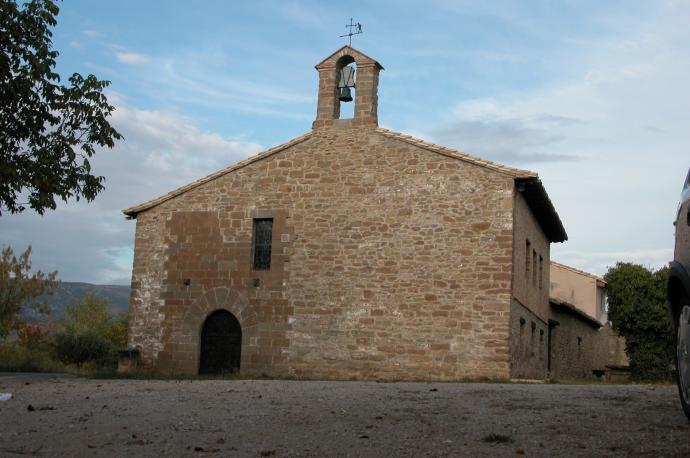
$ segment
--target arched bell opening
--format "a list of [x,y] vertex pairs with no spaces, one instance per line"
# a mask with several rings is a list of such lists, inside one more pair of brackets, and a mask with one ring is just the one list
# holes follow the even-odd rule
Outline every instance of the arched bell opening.
[[338,60],[336,64],[336,86],[338,105],[339,107],[337,111],[338,115],[335,119],[350,119],[354,118],[355,108],[356,76],[355,78],[356,68],[356,64],[354,58],[346,54]]
[[218,310],[208,315],[203,325],[200,338],[200,353],[199,374],[218,374],[235,372],[240,370],[242,335],[242,330],[239,322],[233,314],[225,310]]

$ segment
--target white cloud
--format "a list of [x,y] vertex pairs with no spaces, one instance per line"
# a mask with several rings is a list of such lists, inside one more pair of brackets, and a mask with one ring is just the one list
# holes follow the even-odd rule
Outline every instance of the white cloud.
[[[218,134],[204,131],[196,126],[194,120],[173,112],[136,110],[121,106],[113,114],[113,124],[125,135],[125,142],[115,150],[106,153],[100,159],[107,162],[103,167],[120,172],[108,181],[123,180],[117,184],[127,184],[127,195],[119,194],[123,208],[154,197],[214,171],[227,166],[261,150],[259,144],[228,139]],[[129,202],[125,202],[124,198],[129,198]]]
[[48,212],[42,217],[29,211],[19,215],[2,215],[3,242],[19,250],[32,243],[34,249],[32,258],[36,267],[45,270],[59,270],[62,280],[126,284],[130,281],[135,222],[126,220],[120,210],[155,197],[245,158],[262,150],[261,146],[255,143],[233,140],[199,128],[192,119],[173,112],[137,110],[120,104],[117,96],[110,96],[111,102],[119,105],[112,118],[112,124],[126,137],[113,150],[99,150],[91,162],[94,174],[106,176],[105,191],[90,203],[82,201],[59,204],[57,210]]
[[260,74],[253,80],[236,76],[226,69],[209,66],[210,57],[201,53],[195,56],[187,55],[164,60],[159,72],[148,76],[160,80],[155,82],[155,87],[164,87],[166,91],[166,98],[183,104],[190,103],[205,106],[276,117],[309,121],[313,118],[312,110],[315,103],[315,96],[288,91],[279,83],[281,78],[287,78],[288,69],[283,68],[277,73],[272,68],[270,84],[261,81],[266,79],[266,74]]
[[634,23],[626,22],[609,38],[583,43],[578,56],[564,56],[563,61],[576,60],[584,65],[567,73],[565,78],[525,90],[506,92],[494,96],[459,101],[440,127],[426,127],[426,135],[433,140],[449,142],[459,149],[510,165],[527,166],[540,174],[569,235],[569,242],[552,246],[552,256],[578,267],[600,273],[621,259],[658,267],[672,259],[674,216],[681,184],[689,166],[690,136],[690,91],[686,82],[690,79],[690,28],[686,27],[690,15],[686,6],[663,3],[659,11]]
[[553,116],[541,116],[530,118],[506,118],[498,117],[491,119],[457,120],[450,124],[429,133],[435,140],[441,143],[458,146],[464,151],[471,153],[481,151],[482,155],[500,163],[510,163],[515,165],[532,164],[543,162],[564,162],[577,160],[578,156],[553,152],[553,147],[565,139],[564,132],[552,129],[554,126],[563,128],[579,122],[577,120]]
[[116,51],[116,56],[119,61],[126,64],[133,65],[140,65],[148,63],[150,59],[146,56],[142,54],[133,52],[121,51]]

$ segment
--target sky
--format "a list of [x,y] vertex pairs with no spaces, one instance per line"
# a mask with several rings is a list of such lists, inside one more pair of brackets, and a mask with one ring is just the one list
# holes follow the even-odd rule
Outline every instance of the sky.
[[64,79],[75,72],[112,81],[106,93],[115,110],[111,122],[126,138],[111,149],[99,150],[92,162],[94,174],[106,176],[105,189],[92,203],[69,201],[42,216],[30,212],[0,215],[0,243],[21,251],[31,243],[34,269],[58,270],[61,280],[108,284],[130,284],[135,222],[126,220],[120,210],[145,201],[309,131],[315,115],[318,80],[314,66],[344,44],[349,18],[362,24],[363,34],[353,37],[353,46],[383,64],[379,87],[379,125],[511,166],[537,171],[568,233],[569,241],[552,245],[551,259],[601,275],[618,261],[635,262],[657,269],[673,258],[673,224],[681,189],[690,161],[690,1],[498,1],[428,0],[423,2],[209,1],[202,2],[118,0],[114,2],[62,1],[53,46],[60,52],[57,69]]

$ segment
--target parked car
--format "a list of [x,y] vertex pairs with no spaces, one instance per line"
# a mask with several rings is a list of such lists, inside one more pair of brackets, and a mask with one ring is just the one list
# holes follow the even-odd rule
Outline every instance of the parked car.
[[667,304],[672,318],[676,339],[676,361],[677,381],[681,403],[686,416],[690,419],[690,171],[689,169],[682,191],[675,224],[675,240],[674,259],[670,264],[670,268],[667,289]]

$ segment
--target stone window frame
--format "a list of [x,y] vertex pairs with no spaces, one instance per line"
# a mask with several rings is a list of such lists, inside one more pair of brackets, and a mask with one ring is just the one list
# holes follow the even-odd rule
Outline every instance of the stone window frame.
[[[267,218],[256,218],[252,218],[252,230],[251,253],[251,257],[252,271],[270,271],[273,263],[273,245],[274,223],[274,218],[271,217]],[[268,246],[269,248],[269,255],[268,264],[265,268],[261,266],[257,267],[257,261],[256,257],[257,247],[257,222],[270,221],[271,231],[271,239]]]
[[253,220],[258,219],[273,219],[271,243],[271,265],[270,270],[253,270],[253,225],[250,236],[252,239],[249,248],[250,252],[248,258],[250,275],[254,280],[254,287],[276,287],[282,285],[285,269],[285,265],[289,258],[287,252],[287,248],[291,243],[294,237],[294,229],[287,224],[288,216],[288,211],[283,209],[262,208],[249,210],[247,216]]

